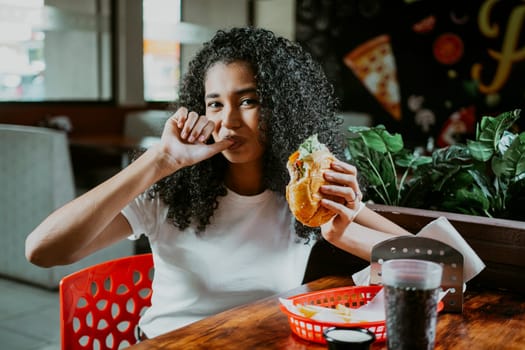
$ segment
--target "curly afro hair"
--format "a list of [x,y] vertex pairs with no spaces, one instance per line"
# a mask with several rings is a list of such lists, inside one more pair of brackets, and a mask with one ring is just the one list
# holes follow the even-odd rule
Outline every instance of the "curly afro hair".
[[[277,36],[270,31],[260,28],[244,27],[231,29],[227,31],[221,30],[208,42],[202,48],[190,62],[188,72],[183,78],[180,91],[180,100],[172,107],[184,106],[202,115],[205,113],[204,96],[205,92],[204,83],[207,70],[216,63],[229,63],[240,60],[248,63],[254,69],[257,89],[261,105],[259,125],[260,130],[264,130],[263,141],[265,145],[263,183],[266,188],[284,196],[289,177],[286,165],[289,155],[294,152],[305,139],[313,134],[318,134],[319,140],[327,145],[338,158],[343,159],[344,139],[340,129],[341,121],[335,116],[338,104],[332,87],[319,64],[298,44]],[[219,154],[207,160],[183,169],[160,181],[150,191],[151,196],[158,195],[169,207],[168,216],[176,227],[183,229],[194,223],[199,233],[204,230],[218,205],[218,196],[225,196],[227,192],[223,182],[225,171],[228,165],[226,159]],[[295,220],[295,231],[299,237],[307,239],[320,234],[319,228],[309,228]]]

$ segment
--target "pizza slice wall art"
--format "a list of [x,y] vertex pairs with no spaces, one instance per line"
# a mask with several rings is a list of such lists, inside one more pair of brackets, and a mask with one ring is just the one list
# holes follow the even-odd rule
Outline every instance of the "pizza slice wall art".
[[385,34],[371,39],[361,44],[344,56],[343,60],[346,66],[351,69],[354,74],[365,87],[391,116],[397,121],[401,120],[400,91],[397,75],[397,70],[389,36]]

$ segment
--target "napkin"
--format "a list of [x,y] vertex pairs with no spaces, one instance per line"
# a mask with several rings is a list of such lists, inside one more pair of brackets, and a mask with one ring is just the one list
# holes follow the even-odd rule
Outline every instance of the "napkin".
[[462,254],[464,259],[463,266],[463,281],[467,282],[480,273],[485,267],[484,263],[453,226],[445,217],[440,217],[431,222],[421,229],[417,236],[429,238],[437,240],[449,245],[457,250]]
[[[434,239],[442,242],[456,249],[462,254],[464,259],[463,272],[463,281],[466,283],[478,274],[485,268],[485,264],[463,238],[446,217],[439,217],[428,224],[419,231],[416,236]],[[352,275],[355,285],[368,285],[370,277],[370,265],[365,268]]]

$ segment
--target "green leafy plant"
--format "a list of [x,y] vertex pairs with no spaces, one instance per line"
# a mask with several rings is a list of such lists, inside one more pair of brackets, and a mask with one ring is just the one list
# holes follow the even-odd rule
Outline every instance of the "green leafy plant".
[[509,131],[520,116],[520,109],[503,113],[496,117],[484,116],[477,125],[476,138],[466,142],[434,150],[431,156],[421,156],[404,148],[401,134],[390,135],[382,125],[374,127],[350,127],[353,136],[348,139],[347,156],[348,160],[356,165],[365,180],[364,186],[367,199],[383,204],[443,210],[483,216],[517,219],[523,219],[524,215],[520,209],[525,202],[525,132],[520,134]]
[[355,164],[366,181],[366,196],[375,202],[391,205],[406,205],[407,194],[418,180],[409,174],[420,166],[431,162],[431,158],[407,151],[400,134],[390,134],[383,125],[374,127],[349,127],[349,131],[357,135],[348,139],[347,159]]

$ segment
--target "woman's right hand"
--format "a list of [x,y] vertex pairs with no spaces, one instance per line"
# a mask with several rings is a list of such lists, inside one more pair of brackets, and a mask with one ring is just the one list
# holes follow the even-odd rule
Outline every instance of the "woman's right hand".
[[160,143],[156,146],[156,150],[160,152],[162,161],[160,166],[163,176],[167,176],[181,168],[195,164],[203,160],[207,159],[231,146],[234,142],[230,140],[225,140],[217,141],[212,144],[206,144],[206,142],[211,135],[215,127],[215,123],[204,116],[199,116],[196,112],[190,111],[184,107],[180,107],[175,114],[168,119],[164,127]]

